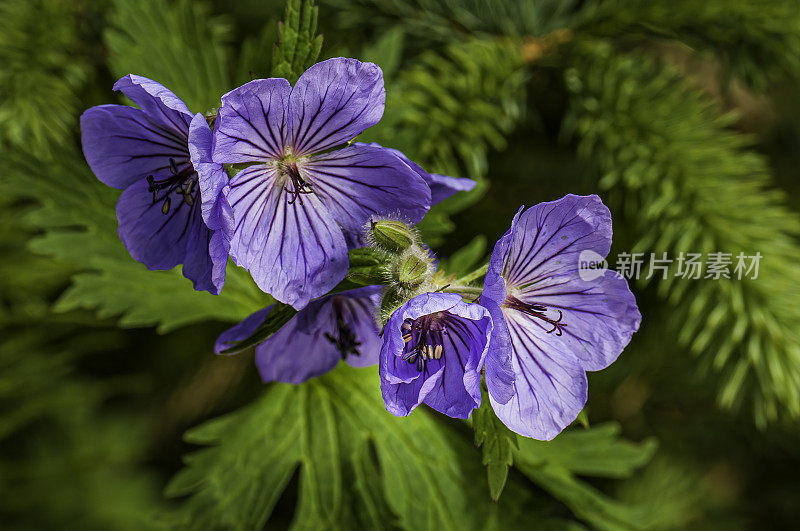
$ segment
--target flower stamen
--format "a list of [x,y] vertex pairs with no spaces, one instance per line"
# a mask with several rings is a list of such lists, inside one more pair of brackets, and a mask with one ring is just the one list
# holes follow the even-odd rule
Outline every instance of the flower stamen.
[[350,354],[357,356],[361,355],[358,348],[362,343],[358,341],[355,333],[347,323],[343,316],[343,302],[340,297],[335,297],[332,304],[336,320],[336,337],[328,332],[324,332],[324,337],[333,344],[340,353],[343,360]]
[[563,329],[567,324],[561,322],[563,318],[563,312],[559,309],[553,309],[559,313],[557,320],[546,316],[547,306],[537,303],[525,303],[512,296],[508,296],[503,304],[504,307],[510,308],[539,319],[551,325],[554,327],[546,332],[551,333],[555,332],[556,336],[563,336]]
[[[145,178],[148,184],[148,191],[153,194],[152,204],[163,201],[161,211],[165,216],[169,213],[171,205],[171,200],[170,195],[177,191],[182,197],[183,201],[190,207],[194,205],[197,192],[197,174],[192,166],[188,165],[182,169],[179,168],[174,158],[169,158],[169,166],[171,175],[165,179],[155,180],[154,175],[149,175]],[[163,195],[158,195],[163,191]]]
[[411,364],[415,365],[418,371],[423,372],[428,361],[441,359],[444,355],[444,338],[447,334],[447,328],[437,314],[430,314],[414,320],[406,319],[402,326],[404,342],[409,345],[415,337],[417,339],[413,344],[401,358]]
[[301,194],[308,194],[313,193],[312,185],[304,180],[301,175],[298,167],[296,161],[286,161],[282,166],[284,173],[288,176],[291,181],[293,188],[285,187],[285,188],[290,198],[287,203],[292,205],[295,201],[299,200],[300,205],[303,206],[303,202]]

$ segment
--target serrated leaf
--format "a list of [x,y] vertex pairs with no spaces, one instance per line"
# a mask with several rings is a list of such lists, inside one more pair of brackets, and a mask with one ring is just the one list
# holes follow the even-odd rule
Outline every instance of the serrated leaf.
[[629,477],[633,471],[647,463],[652,457],[657,445],[652,438],[637,445],[620,439],[618,424],[605,424],[586,430],[566,430],[550,442],[546,442],[525,438],[519,438],[519,449],[513,453],[515,466],[532,480],[568,506],[575,515],[599,529],[617,530],[646,528],[650,516],[644,508],[626,505],[607,496],[575,476],[582,475],[618,478]]
[[272,77],[286,78],[292,85],[306,69],[315,63],[320,52],[322,44],[322,35],[315,35],[317,26],[318,8],[314,0],[288,0],[284,22],[280,23],[278,31],[279,39],[273,54],[273,64]]
[[[193,494],[174,516],[174,525],[186,529],[250,529],[264,526],[276,501],[299,466],[300,477],[298,499],[292,529],[311,529],[358,527],[361,519],[387,529],[396,520],[402,528],[463,529],[474,525],[467,516],[467,507],[460,493],[467,485],[456,456],[448,441],[448,436],[424,410],[408,418],[394,418],[384,409],[374,369],[355,369],[342,365],[332,373],[298,386],[276,383],[255,403],[218,421],[214,421],[188,433],[187,439],[212,446],[189,455],[186,468],[174,478],[167,490],[170,496]],[[371,508],[366,513],[359,510],[363,505]],[[360,483],[362,487],[352,488],[352,482]]]
[[489,487],[491,496],[494,501],[499,499],[505,485],[508,475],[508,469],[513,463],[513,448],[518,448],[517,437],[515,433],[511,431],[498,419],[493,410],[486,390],[482,388],[482,397],[481,406],[472,413],[472,422],[475,433],[475,444],[482,448],[482,462],[487,468]]

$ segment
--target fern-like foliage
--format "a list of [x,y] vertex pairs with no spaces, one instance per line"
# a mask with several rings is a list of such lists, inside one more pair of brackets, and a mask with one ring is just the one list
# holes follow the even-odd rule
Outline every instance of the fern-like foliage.
[[656,38],[679,40],[698,50],[709,51],[722,63],[726,77],[741,79],[757,88],[764,88],[769,75],[794,76],[800,75],[800,10],[795,2],[780,0],[732,0],[727,2],[682,0],[599,0],[589,3],[580,14],[580,21],[574,28],[576,32],[617,39],[627,42]]
[[339,16],[337,21],[343,27],[365,27],[400,26],[420,40],[417,44],[434,41],[444,41],[459,36],[490,34],[517,37],[529,35],[537,36],[567,25],[578,3],[574,0],[396,0],[323,0],[337,10]]
[[411,65],[400,70],[396,79],[387,86],[387,110],[379,125],[365,132],[364,137],[401,150],[432,172],[469,177],[478,181],[478,186],[470,192],[458,194],[431,210],[421,226],[427,242],[437,246],[441,237],[453,228],[446,214],[466,208],[484,193],[486,185],[487,153],[490,148],[501,149],[506,146],[506,137],[523,114],[525,69],[519,47],[510,41],[473,39],[450,47],[443,54],[432,52],[425,54]]
[[771,189],[770,170],[764,158],[748,148],[753,140],[730,129],[735,117],[723,114],[704,94],[690,87],[674,70],[660,65],[645,55],[615,56],[611,48],[596,42],[572,49],[566,80],[573,97],[569,122],[580,141],[580,153],[594,161],[603,174],[600,182],[625,218],[620,222],[635,241],[635,251],[668,252],[674,259],[680,251],[702,253],[721,252],[763,255],[758,279],[687,280],[675,277],[677,262],[673,263],[667,280],[657,282],[660,295],[673,306],[679,340],[702,358],[706,366],[723,374],[718,401],[727,408],[752,403],[757,423],[761,425],[783,413],[800,416],[800,308],[797,303],[800,280],[800,250],[796,238],[800,231],[800,219],[786,208],[784,193]]
[[0,141],[40,153],[47,153],[52,146],[67,142],[81,110],[80,90],[93,73],[93,66],[87,57],[88,51],[84,46],[84,39],[77,22],[80,17],[93,15],[90,5],[82,1],[10,0],[0,3],[0,109]]
[[280,23],[278,27],[279,40],[276,44],[273,55],[273,66],[272,77],[286,78],[292,85],[308,67],[315,63],[322,46],[322,35],[316,35],[318,8],[313,0],[289,0],[286,9],[285,21]]

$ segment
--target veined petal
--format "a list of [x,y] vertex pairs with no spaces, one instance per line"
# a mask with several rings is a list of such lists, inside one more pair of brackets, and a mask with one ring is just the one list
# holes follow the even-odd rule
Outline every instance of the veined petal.
[[193,114],[187,107],[184,102],[171,91],[159,83],[139,75],[129,74],[119,79],[115,84],[113,89],[121,92],[143,110],[153,121],[166,128],[186,134]]
[[420,165],[412,161],[402,152],[393,148],[386,148],[375,142],[367,143],[363,143],[355,142],[353,146],[367,146],[383,148],[399,158],[422,178],[429,187],[431,192],[431,205],[434,205],[450,197],[460,191],[468,191],[474,188],[476,183],[473,179],[452,177],[436,174],[430,174],[423,169]]
[[[234,223],[233,210],[228,202],[227,195],[230,189],[228,176],[222,165],[212,161],[211,155],[212,135],[211,130],[203,115],[199,113],[191,121],[189,136],[189,149],[193,166],[198,174],[198,183],[200,191],[202,217],[210,232],[206,247],[206,255],[211,264],[209,286],[203,288],[215,294],[219,293],[225,281],[225,275]],[[188,262],[184,267],[184,272],[188,266]]]
[[222,96],[222,104],[215,123],[213,150],[213,161],[220,163],[237,163],[259,161],[281,157],[284,153],[288,131],[285,118],[291,88],[287,80],[275,78],[254,80],[233,90]]
[[[227,262],[227,252],[224,258],[224,263],[220,258],[219,253],[215,256],[210,253],[212,240],[216,231],[211,231],[203,222],[190,224],[182,270],[184,276],[192,281],[194,289],[200,291],[208,291],[217,296],[224,282],[224,266]],[[219,264],[223,267],[221,280],[219,276]],[[214,263],[214,258],[218,259],[218,264]]]
[[317,377],[330,371],[337,365],[341,358],[338,352],[332,344],[326,340],[321,330],[315,330],[312,334],[299,329],[293,319],[266,341],[256,347],[256,364],[264,382],[276,381],[287,383],[300,384],[311,378]]
[[259,287],[279,300],[300,309],[313,298],[323,295],[344,278],[348,268],[347,247],[341,229],[315,194],[302,194],[289,204],[290,197],[275,167],[264,165],[256,165],[239,172],[230,182],[231,189],[228,198],[234,211],[235,227],[231,243],[231,255],[235,262],[249,270]]
[[579,268],[579,256],[582,251],[591,251],[604,258],[610,249],[612,232],[610,212],[597,195],[579,196],[570,194],[556,201],[539,204],[527,210],[520,215],[513,230],[511,244],[503,275],[509,290],[531,284],[554,275],[576,272]]
[[195,230],[198,224],[205,228],[201,217],[199,205],[190,206],[183,202],[182,196],[177,193],[170,194],[171,207],[165,216],[162,212],[163,202],[153,203],[153,195],[148,188],[148,184],[144,179],[128,187],[122,194],[117,205],[117,215],[119,222],[119,234],[125,246],[133,258],[145,264],[149,269],[158,270],[171,269],[184,261],[190,239],[198,234]]
[[341,57],[331,59],[315,64],[301,75],[291,92],[288,110],[290,129],[289,144],[296,155],[318,152],[344,143],[378,122],[384,113],[385,95],[382,71],[376,64]]
[[377,327],[374,317],[380,288],[375,285],[342,292],[313,301],[304,308],[277,333],[266,340],[256,348],[256,361],[264,381],[278,381],[290,383],[301,383],[310,378],[322,375],[335,367],[343,357],[350,365],[362,367],[376,364],[380,347]]
[[436,204],[452,196],[456,193],[462,191],[469,191],[473,189],[477,183],[473,180],[467,178],[453,177],[437,174],[429,174],[430,180],[428,183],[431,190],[431,203]]
[[552,349],[548,341],[548,334],[543,328],[531,325],[528,317],[513,310],[503,309],[513,347],[512,365],[515,375],[514,396],[504,404],[498,402],[489,394],[493,409],[502,422],[518,434],[542,440],[551,440],[575,419],[585,404],[587,396],[587,383],[585,371],[571,353]]
[[[544,305],[553,318],[558,311],[563,324],[561,336],[552,333],[545,336],[547,342],[541,347],[567,353],[576,358],[583,368],[590,371],[601,370],[615,361],[640,325],[641,317],[626,280],[615,271],[603,270],[598,278],[587,281],[573,275],[564,275],[547,278],[516,295],[523,302]],[[535,326],[549,330],[552,326],[538,318],[528,317]]]
[[201,206],[203,218],[207,226],[213,230],[223,230],[229,237],[233,230],[233,211],[227,199],[227,195],[230,189],[228,176],[221,164],[212,161],[212,132],[203,115],[199,113],[191,121],[188,143],[192,163],[198,174],[199,185],[202,201]]
[[372,216],[390,215],[411,223],[418,223],[428,210],[430,203],[430,189],[419,176],[395,156],[382,148],[361,145],[349,147],[313,157],[302,165],[303,178],[307,181],[345,231],[358,233]]
[[[374,316],[379,300],[381,286],[367,286],[323,297],[313,301],[299,312],[283,327],[256,347],[256,362],[264,380],[298,383],[322,374],[333,368],[343,356],[349,364],[360,367],[376,364],[380,348],[377,325]],[[221,335],[215,344],[215,351],[220,354],[235,343],[252,335],[264,321],[273,307],[271,306],[253,314]]]
[[179,165],[187,163],[189,158],[186,134],[173,128],[167,128],[153,120],[143,111],[132,107],[117,105],[101,105],[89,109],[81,115],[81,137],[84,155],[92,170],[100,181],[115,188],[123,189],[140,180],[144,180],[148,175],[153,175],[157,180],[170,175],[170,157]]

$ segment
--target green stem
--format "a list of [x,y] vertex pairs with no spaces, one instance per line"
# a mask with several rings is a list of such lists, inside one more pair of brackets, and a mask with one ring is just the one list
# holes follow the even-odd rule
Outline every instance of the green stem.
[[460,283],[467,284],[484,276],[488,270],[489,265],[488,263],[463,277],[457,280]]

